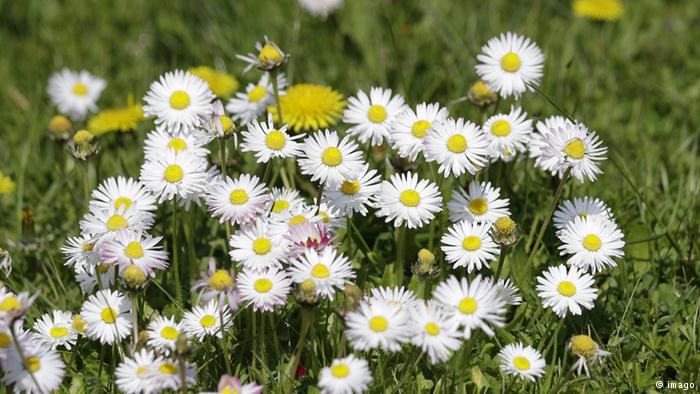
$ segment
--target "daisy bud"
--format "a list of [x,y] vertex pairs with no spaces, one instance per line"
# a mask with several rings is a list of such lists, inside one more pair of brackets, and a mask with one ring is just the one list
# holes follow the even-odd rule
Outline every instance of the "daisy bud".
[[82,160],[86,160],[99,152],[99,145],[97,142],[93,143],[94,135],[86,130],[81,130],[76,132],[68,144],[69,152],[76,158]]
[[574,354],[588,358],[592,356],[598,348],[598,346],[589,335],[577,335],[572,337],[570,344],[570,349]]
[[515,244],[520,238],[520,233],[516,222],[509,217],[505,216],[499,218],[495,221],[491,231],[492,240],[502,246],[509,246]]
[[127,284],[131,287],[135,289],[143,287],[146,281],[146,273],[135,264],[132,264],[123,271],[123,276]]
[[231,118],[225,115],[219,115],[219,120],[220,120],[224,136],[229,136],[234,133],[236,129],[236,125],[235,124]]
[[54,115],[50,120],[48,126],[49,136],[53,139],[65,141],[69,138],[70,131],[72,127],[72,123],[66,116],[60,115]]
[[72,326],[74,330],[83,335],[86,331],[86,324],[87,324],[82,318],[80,314],[75,314],[73,317]]
[[468,99],[474,104],[479,106],[483,106],[493,103],[497,98],[496,93],[492,91],[486,83],[482,80],[477,80],[471,87],[468,94]]
[[189,338],[185,334],[181,333],[177,338],[175,348],[176,346],[176,353],[181,356],[185,356],[185,357],[189,354],[191,350],[189,342]]
[[259,51],[258,56],[258,68],[267,71],[271,71],[280,67],[283,66],[286,61],[286,56],[282,50],[272,41],[267,41],[262,47]]
[[350,312],[356,309],[363,297],[363,293],[361,289],[357,285],[353,284],[349,284],[345,286],[345,299],[343,304],[342,309],[345,313]]
[[318,303],[319,299],[317,292],[317,287],[313,279],[307,279],[300,283],[297,289],[296,296],[298,301],[306,306],[314,307]]
[[430,250],[423,248],[418,253],[418,258],[413,267],[413,274],[421,276],[428,276],[432,275],[435,271],[435,256]]
[[87,130],[78,130],[73,137],[73,142],[77,144],[83,144],[91,142],[94,138],[94,135]]

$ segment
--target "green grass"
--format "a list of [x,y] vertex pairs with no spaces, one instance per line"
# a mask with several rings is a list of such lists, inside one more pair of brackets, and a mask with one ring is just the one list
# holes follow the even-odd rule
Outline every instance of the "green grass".
[[[0,170],[17,180],[16,192],[0,198],[0,247],[10,249],[16,264],[8,283],[15,289],[42,290],[29,321],[51,307],[77,311],[83,300],[68,269],[63,268],[59,247],[66,236],[78,233],[78,221],[83,213],[82,167],[46,137],[46,122],[55,113],[44,91],[49,75],[62,67],[84,68],[107,79],[109,84],[100,101],[101,107],[124,104],[132,97],[138,101],[158,74],[179,67],[212,65],[237,75],[242,83],[258,77],[256,71],[242,76],[243,63],[234,59],[266,34],[292,54],[293,80],[330,85],[348,96],[374,85],[390,87],[404,95],[410,104],[434,100],[446,104],[463,97],[474,80],[475,56],[489,37],[510,30],[532,37],[547,55],[542,89],[559,106],[598,132],[609,148],[609,159],[602,166],[604,173],[595,184],[569,183],[563,197],[587,194],[601,198],[611,206],[628,244],[619,266],[596,277],[601,293],[594,310],[578,318],[568,318],[555,338],[556,322],[542,318],[542,307],[533,300],[509,315],[509,324],[493,339],[481,338],[469,357],[464,349],[450,364],[434,367],[424,363],[406,379],[408,354],[382,356],[387,388],[402,380],[404,393],[439,386],[446,392],[480,389],[505,390],[495,358],[499,345],[518,340],[537,345],[546,342],[547,374],[537,384],[511,385],[507,389],[537,392],[638,392],[653,389],[656,380],[700,383],[698,259],[699,202],[700,50],[697,44],[700,9],[694,1],[629,0],[623,20],[605,24],[573,18],[568,1],[348,0],[341,10],[324,21],[299,12],[294,0],[197,2],[186,1],[0,1],[0,143]],[[527,251],[557,184],[523,160],[510,167],[503,187],[511,201],[511,210],[526,235],[509,257],[506,269],[527,296],[534,291],[534,278],[545,265],[559,264],[556,237],[549,231],[534,266],[525,266]],[[241,331],[233,352],[237,371],[277,391],[275,370],[283,367],[297,340],[300,315],[298,308],[290,308],[275,323],[280,343],[252,356],[250,339]],[[108,136],[102,139],[103,149],[93,168],[91,183],[114,174],[137,176],[143,157],[141,142],[150,125],[148,121],[132,136]],[[332,360],[340,336],[339,321],[325,305],[317,316],[332,316],[311,329],[311,344],[301,357],[311,377],[301,381],[302,392],[315,385],[318,369]],[[588,330],[612,354],[590,380],[568,374],[571,357],[564,355],[569,336]],[[97,375],[97,346],[86,346],[64,381],[64,389],[87,390]],[[393,240],[380,220],[372,219],[362,229],[379,261],[393,260]],[[198,258],[221,254],[221,230],[211,220],[195,240]],[[527,94],[521,104],[532,117],[539,119],[558,113],[554,107],[537,94]],[[450,114],[481,122],[482,111],[465,101],[449,105]],[[202,371],[205,389],[213,389],[223,366],[214,359]],[[427,243],[424,231],[413,235],[408,259]],[[162,211],[155,233],[167,233],[167,209]],[[35,222],[21,226],[21,209],[32,209]],[[151,285],[154,308],[168,303]],[[210,343],[195,351],[195,356],[215,351]],[[376,374],[373,392],[382,392]],[[381,273],[369,280],[378,284]],[[101,387],[109,377],[103,371]],[[240,159],[250,167],[250,157]]]

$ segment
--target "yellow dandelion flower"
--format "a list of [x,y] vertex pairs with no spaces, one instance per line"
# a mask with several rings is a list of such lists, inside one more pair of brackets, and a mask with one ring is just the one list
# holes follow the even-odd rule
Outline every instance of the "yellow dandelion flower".
[[192,68],[188,71],[207,82],[213,93],[217,96],[225,99],[230,97],[239,87],[239,83],[235,77],[229,74],[221,72],[207,66],[201,66]]
[[15,189],[16,184],[15,183],[12,178],[11,178],[0,172],[0,194],[7,194],[12,193]]
[[129,106],[107,109],[101,111],[89,120],[87,128],[92,134],[98,136],[106,133],[115,131],[128,132],[136,128],[140,122],[144,119],[144,113],[141,105],[129,105]]
[[573,5],[573,10],[576,17],[595,19],[596,20],[613,21],[618,19],[624,14],[624,8],[619,0],[574,0]]
[[[347,103],[344,97],[338,92],[328,87],[314,84],[305,83],[295,85],[287,89],[286,94],[280,98],[280,103],[284,121],[290,128],[296,132],[304,130],[315,130],[335,125],[342,116],[343,110]],[[273,118],[278,122],[277,107],[273,105],[267,109],[273,114]]]

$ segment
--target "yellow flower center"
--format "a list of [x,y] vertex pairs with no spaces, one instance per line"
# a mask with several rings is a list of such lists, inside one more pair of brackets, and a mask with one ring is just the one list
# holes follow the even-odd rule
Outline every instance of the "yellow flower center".
[[350,369],[348,365],[344,363],[337,363],[331,367],[331,375],[337,378],[344,378],[348,376],[350,372]]
[[106,228],[110,231],[115,231],[124,229],[128,227],[128,223],[126,219],[122,216],[118,214],[115,214],[108,219],[106,223]]
[[113,324],[119,315],[119,312],[110,307],[107,307],[103,309],[101,313],[101,317],[102,321],[108,324]]
[[168,375],[173,375],[177,374],[177,368],[174,364],[166,362],[165,362],[160,365],[159,370],[162,373]]
[[174,109],[180,110],[184,109],[188,107],[190,103],[190,97],[188,93],[184,91],[180,90],[175,90],[171,95],[169,100],[170,106]]
[[176,183],[180,181],[184,178],[184,171],[180,166],[176,164],[172,164],[167,167],[164,172],[164,178],[167,182],[172,183]]
[[289,208],[289,202],[286,200],[278,200],[273,203],[272,211],[275,213],[279,213],[283,211],[284,210]]
[[583,244],[584,248],[590,251],[596,251],[600,249],[602,245],[602,241],[601,240],[597,235],[593,234],[587,234],[583,239]]
[[522,356],[517,356],[513,358],[513,363],[516,368],[521,371],[526,371],[530,369],[530,362],[526,357]]
[[205,315],[200,319],[200,323],[203,327],[208,328],[215,326],[216,322],[216,318],[212,315]]
[[73,137],[73,141],[78,144],[82,144],[87,143],[93,140],[94,139],[94,135],[90,132],[86,130],[78,130]]
[[86,243],[82,245],[82,250],[85,252],[89,252],[93,250],[94,248],[94,244],[92,243]]
[[419,120],[415,122],[414,122],[412,126],[411,131],[414,136],[418,138],[422,138],[426,137],[427,133],[432,127],[431,123],[425,120]]
[[516,228],[516,223],[509,217],[505,216],[499,218],[495,221],[494,226],[498,232],[505,234],[509,234],[513,232]]
[[291,217],[288,222],[289,225],[297,225],[302,224],[307,222],[307,218],[305,216],[301,215],[296,215],[292,217]]
[[230,194],[230,200],[231,204],[236,205],[241,205],[245,203],[249,200],[249,197],[247,193],[244,189],[234,189]]
[[427,334],[431,336],[435,336],[439,334],[440,333],[440,329],[438,325],[433,322],[429,322],[424,326],[424,330]]
[[478,81],[474,83],[470,89],[470,92],[472,96],[478,99],[482,99],[487,97],[492,93],[489,89],[488,85],[483,81],[482,80],[478,80]]
[[485,199],[481,198],[475,198],[470,201],[468,205],[468,209],[472,214],[477,215],[482,215],[487,212],[488,208],[488,203]]
[[586,335],[575,335],[571,340],[571,349],[573,353],[587,357],[589,357],[594,354],[597,348],[596,344],[590,336]]
[[330,274],[329,270],[327,266],[321,263],[317,263],[319,264],[314,265],[311,271],[311,276],[318,279],[323,279],[328,278]]
[[266,88],[262,85],[258,85],[251,89],[248,93],[248,101],[254,103],[259,101],[263,99],[265,96],[267,92]]
[[450,137],[447,142],[447,147],[450,152],[458,154],[459,153],[463,153],[467,148],[467,143],[466,139],[463,135],[459,134],[455,134]]
[[34,356],[30,356],[25,359],[25,366],[26,370],[33,374],[39,371],[41,367],[40,359],[38,357]]
[[579,159],[583,158],[586,152],[584,143],[579,138],[574,138],[564,147],[563,151],[569,156],[574,159]]
[[107,272],[111,266],[110,264],[104,263],[100,263],[97,267],[98,272],[102,273],[103,274]]
[[472,297],[464,297],[460,302],[458,306],[459,311],[464,314],[469,315],[473,314],[477,309],[478,305],[476,299]]
[[468,251],[474,251],[479,249],[481,245],[481,240],[478,236],[471,235],[464,238],[462,244],[463,248]]
[[417,206],[420,202],[420,196],[418,192],[409,188],[408,190],[405,190],[401,193],[399,198],[401,203],[406,206],[413,207]]
[[241,394],[241,392],[237,389],[230,386],[225,386],[220,392],[220,394]]
[[81,333],[84,333],[86,324],[82,319],[80,315],[76,315],[73,317],[72,328]]
[[229,288],[233,287],[233,281],[228,271],[222,269],[218,269],[220,270],[215,271],[213,275],[209,278],[208,282],[208,286],[218,291],[222,291]]
[[7,349],[11,343],[11,339],[10,335],[0,332],[0,348]]
[[254,288],[256,292],[261,293],[266,293],[270,291],[272,289],[273,285],[272,281],[266,278],[260,278],[254,282]]
[[88,89],[86,85],[82,83],[78,82],[73,86],[72,91],[75,95],[84,96],[88,94]]
[[162,328],[160,333],[163,338],[170,340],[176,340],[179,335],[179,333],[177,329],[171,326],[166,326]]
[[144,250],[142,246],[139,242],[130,242],[126,247],[124,250],[125,255],[130,258],[133,259],[137,259],[143,257],[144,253]]
[[385,331],[388,327],[388,323],[387,319],[382,316],[375,316],[370,319],[369,324],[370,329],[375,332],[380,333]]
[[272,246],[271,242],[268,238],[264,238],[260,237],[262,238],[257,238],[253,243],[252,247],[254,252],[258,255],[264,255],[270,252]]
[[137,376],[141,376],[150,371],[149,367],[145,366],[141,366],[136,369],[136,374]]
[[259,52],[258,58],[261,63],[278,63],[284,60],[284,55],[274,46],[268,43],[267,42]]
[[267,147],[273,150],[280,150],[284,148],[286,144],[286,139],[284,133],[278,130],[272,130],[266,135],[265,142]]
[[557,290],[562,296],[569,297],[573,296],[576,292],[576,288],[575,284],[570,281],[563,281],[558,284],[557,289]]
[[71,121],[66,117],[62,115],[56,115],[51,118],[48,128],[50,132],[57,134],[62,134],[68,132],[72,126]]
[[183,151],[187,149],[187,144],[186,142],[183,138],[177,137],[170,140],[167,146],[168,148],[172,149],[176,152],[178,152]]
[[497,120],[492,124],[491,129],[492,134],[499,137],[503,137],[509,135],[511,131],[511,127],[508,121],[502,119],[498,120]]
[[581,218],[586,218],[588,217],[588,213],[582,212],[583,213],[579,213],[575,216],[577,216]]
[[132,264],[124,270],[124,277],[127,282],[131,285],[137,286],[142,284],[146,279],[146,275],[144,271],[135,264]]
[[358,193],[360,189],[360,183],[357,181],[344,181],[341,186],[341,192],[346,195],[351,196],[352,196]]
[[387,114],[386,110],[383,106],[377,105],[372,105],[369,109],[367,113],[368,118],[371,122],[376,123],[381,123],[387,118]]
[[9,296],[5,298],[1,303],[0,301],[0,311],[5,312],[20,310],[22,306],[18,298],[14,295],[9,295]]
[[114,203],[115,210],[116,209],[123,209],[128,210],[134,202],[129,198],[124,196],[117,198]]
[[503,56],[500,63],[501,67],[504,71],[513,73],[519,70],[521,66],[521,60],[517,53],[509,52]]
[[230,117],[223,115],[219,115],[219,120],[221,123],[222,129],[225,135],[229,133],[233,130],[234,126],[234,122],[233,121]]
[[64,337],[68,334],[69,330],[67,328],[63,327],[52,327],[49,331],[50,336],[54,338],[60,338]]
[[333,167],[337,166],[342,163],[342,153],[338,148],[334,147],[329,147],[324,150],[321,158],[323,163],[328,166]]

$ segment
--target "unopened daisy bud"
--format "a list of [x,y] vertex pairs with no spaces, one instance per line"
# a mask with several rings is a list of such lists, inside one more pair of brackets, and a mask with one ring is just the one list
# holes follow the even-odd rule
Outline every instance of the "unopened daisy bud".
[[99,144],[91,142],[94,140],[94,135],[87,130],[80,130],[74,134],[74,135],[68,144],[69,151],[74,157],[81,160],[85,160],[94,155],[99,151]]
[[50,120],[48,126],[49,136],[54,139],[64,141],[69,138],[70,132],[72,125],[71,121],[65,116],[61,115],[54,115]]
[[577,335],[572,337],[570,344],[570,349],[574,354],[588,358],[595,354],[595,353],[598,348],[598,346],[589,335]]
[[435,271],[435,256],[430,250],[423,248],[418,253],[418,258],[413,267],[412,268],[414,274],[421,276],[428,276],[432,275]]
[[186,356],[190,353],[191,349],[190,347],[189,338],[184,333],[180,333],[176,341],[175,347],[176,351],[177,354],[181,356]]
[[0,271],[1,269],[7,278],[10,274],[12,270],[12,260],[11,256],[8,251],[7,251],[0,247]]
[[78,130],[80,131],[76,132],[72,139],[74,143],[79,144],[83,144],[91,142],[94,138],[94,135],[87,130]]
[[505,216],[497,219],[496,220],[491,230],[492,240],[502,246],[509,246],[515,244],[520,238],[520,233],[516,222],[509,217]]
[[250,64],[245,70],[246,71],[253,67],[255,67],[263,71],[273,71],[283,67],[287,60],[287,56],[276,44],[265,37],[264,43],[258,42],[256,45],[257,53],[250,53],[244,56],[236,56],[240,59]]
[[468,95],[468,99],[474,104],[480,106],[484,106],[489,104],[495,101],[497,97],[496,93],[492,91],[486,83],[482,80],[479,80],[473,84],[469,91]]
[[313,279],[307,279],[300,283],[297,289],[296,296],[298,301],[302,304],[308,306],[314,306],[318,303],[319,299],[317,292],[317,287]]
[[137,348],[141,348],[144,347],[150,338],[149,334],[147,330],[143,330],[139,332],[139,333],[137,345]]
[[140,288],[145,284],[146,280],[146,275],[144,271],[135,264],[132,264],[124,270],[123,276],[126,282],[130,287],[135,288]]
[[219,119],[221,123],[222,129],[224,136],[228,136],[232,134],[235,130],[236,128],[235,124],[231,118],[225,115],[219,115]]
[[86,324],[87,324],[82,318],[80,314],[75,314],[73,317],[72,326],[74,330],[81,334],[84,334],[86,330]]
[[363,294],[361,288],[354,284],[347,284],[345,287],[345,299],[342,308],[343,313],[347,313],[352,311],[356,309],[363,297]]

